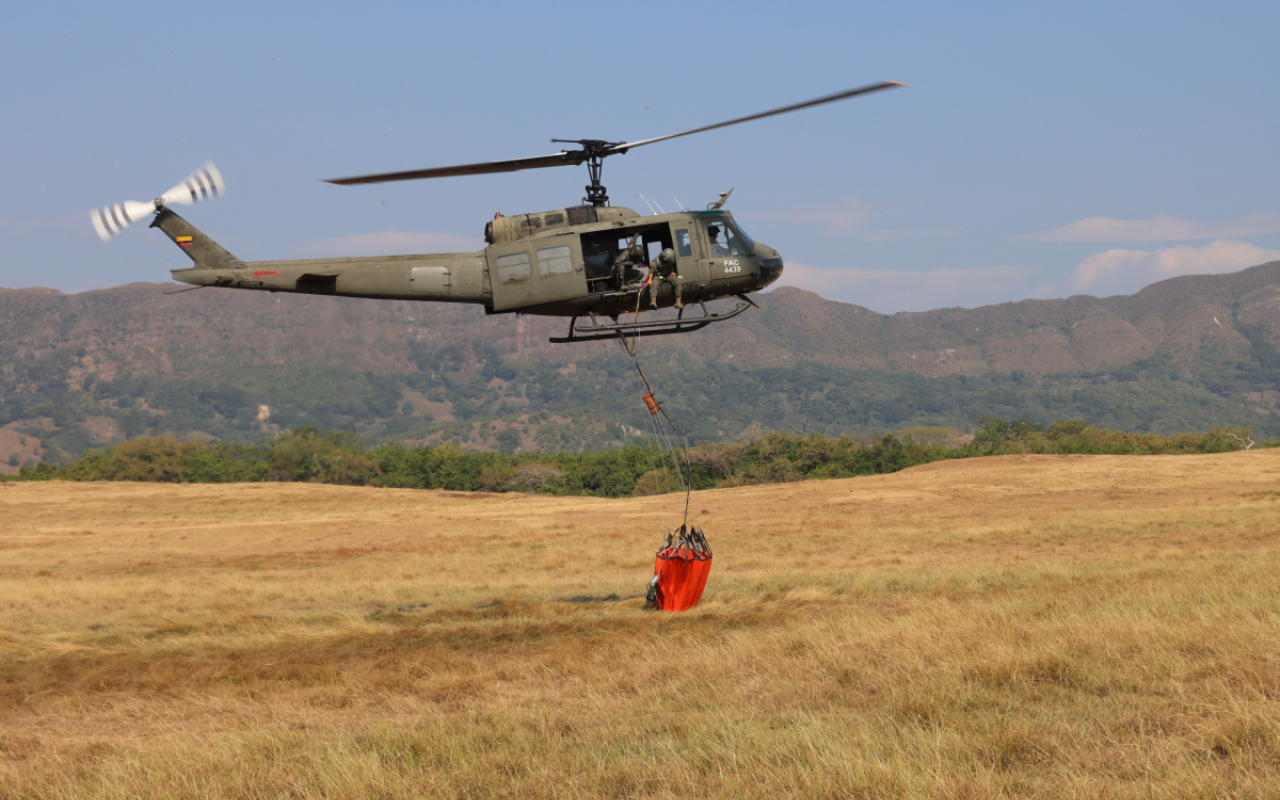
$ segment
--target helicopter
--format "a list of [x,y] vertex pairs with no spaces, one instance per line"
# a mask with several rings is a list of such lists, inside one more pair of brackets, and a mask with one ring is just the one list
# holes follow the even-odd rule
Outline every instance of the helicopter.
[[[732,188],[704,209],[643,216],[632,209],[611,205],[600,175],[604,159],[642,146],[905,85],[886,81],[674,134],[628,142],[552,139],[553,143],[578,145],[550,155],[326,180],[333,185],[349,185],[491,173],[587,164],[590,180],[581,204],[548,211],[508,216],[497,215],[484,226],[485,249],[478,252],[247,262],[238,259],[174,211],[173,205],[190,205],[226,193],[221,173],[208,162],[181,183],[150,202],[126,201],[90,211],[91,221],[104,243],[151,213],[151,226],[160,229],[192,260],[193,266],[170,271],[174,280],[198,287],[212,287],[336,296],[481,304],[487,314],[518,313],[570,317],[568,335],[549,339],[556,344],[692,332],[732,318],[755,305],[746,295],[769,286],[783,274],[783,259],[775,249],[753,240],[724,207]],[[641,310],[677,307],[677,317],[640,321]],[[708,300],[735,297],[736,308],[716,315],[707,309]],[[684,317],[688,304],[697,304],[701,314]],[[656,268],[660,260],[668,268],[665,276]],[[635,311],[632,322],[622,317]]]

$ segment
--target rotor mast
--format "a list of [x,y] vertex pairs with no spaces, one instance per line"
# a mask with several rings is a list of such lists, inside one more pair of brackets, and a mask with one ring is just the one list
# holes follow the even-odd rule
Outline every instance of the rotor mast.
[[626,152],[626,149],[616,149],[625,143],[600,140],[568,140],[552,139],[551,143],[572,143],[581,145],[583,150],[569,153],[567,160],[585,161],[588,167],[591,183],[585,187],[587,194],[584,200],[597,208],[607,206],[609,198],[606,193],[606,187],[600,183],[603,159],[607,156]]

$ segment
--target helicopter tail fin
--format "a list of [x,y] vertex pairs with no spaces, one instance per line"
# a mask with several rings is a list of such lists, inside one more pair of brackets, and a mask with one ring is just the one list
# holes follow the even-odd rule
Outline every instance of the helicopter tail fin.
[[195,269],[233,269],[242,267],[243,263],[179,215],[166,207],[160,211],[150,226],[161,230],[193,260]]

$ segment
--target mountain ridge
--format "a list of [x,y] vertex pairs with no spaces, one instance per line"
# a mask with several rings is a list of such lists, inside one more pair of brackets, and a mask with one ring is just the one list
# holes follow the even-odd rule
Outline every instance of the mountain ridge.
[[[172,284],[136,283],[72,294],[44,288],[0,289],[0,427],[42,440],[65,434],[53,458],[140,433],[250,437],[300,423],[346,428],[370,437],[398,436],[506,447],[611,445],[623,441],[611,419],[642,430],[646,421],[630,407],[634,385],[624,358],[612,342],[552,346],[545,339],[566,332],[568,319],[486,314],[474,306],[207,290],[163,294]],[[1194,422],[1248,424],[1279,434],[1280,261],[1225,275],[1180,276],[1153,284],[1133,295],[1024,300],[980,307],[883,314],[787,286],[756,297],[761,308],[689,336],[640,340],[640,356],[676,409],[691,416],[696,438],[732,437],[749,425],[864,433],[910,423],[963,425],[976,412],[1034,417],[1090,411],[1094,422],[1163,428]],[[530,431],[566,425],[580,430],[565,439]],[[521,430],[499,443],[497,434]]]
[[[1227,275],[1175,277],[1149,286],[1135,294],[1098,298],[1082,294],[1063,299],[1030,299],[974,308],[949,308],[884,315],[854,304],[828,300],[805,290],[787,286],[757,297],[763,309],[689,337],[673,337],[676,341],[650,340],[658,350],[676,348],[696,356],[698,350],[720,352],[731,346],[744,355],[799,355],[851,367],[930,374],[979,374],[1020,369],[1036,374],[1052,374],[1126,363],[1151,355],[1170,339],[1184,349],[1222,335],[1224,344],[1245,344],[1221,318],[1244,314],[1243,322],[1273,328],[1267,309],[1280,302],[1280,261]],[[556,318],[518,317],[512,326],[510,315],[487,316],[477,307],[225,291],[215,298],[204,292],[162,296],[164,284],[137,283],[69,295],[45,288],[0,289],[0,335],[17,336],[11,309],[15,303],[57,301],[59,316],[117,311],[162,321],[166,329],[182,327],[176,319],[163,320],[187,310],[207,326],[213,313],[219,320],[256,321],[255,328],[311,330],[358,316],[374,328],[398,321],[422,322],[412,339],[439,343],[432,329],[455,324],[471,325],[507,359],[561,358],[566,351],[544,347],[543,337],[562,334],[568,322]],[[267,325],[273,303],[289,303],[284,320]],[[140,309],[141,300],[162,306],[157,309]],[[374,362],[375,369],[397,369],[393,364]],[[791,347],[779,347],[779,338],[791,338]],[[572,345],[569,354],[588,346]]]

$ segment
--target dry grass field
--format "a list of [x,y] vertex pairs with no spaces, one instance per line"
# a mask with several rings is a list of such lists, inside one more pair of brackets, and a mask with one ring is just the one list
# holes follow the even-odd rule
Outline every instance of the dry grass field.
[[668,499],[605,500],[298,485],[0,484],[0,797],[910,797],[1280,797],[1280,454],[1280,450],[1192,457],[1018,456],[938,463],[889,476],[696,493],[692,510],[717,552],[703,604],[680,616],[641,610]]

